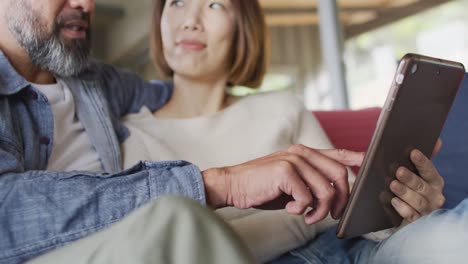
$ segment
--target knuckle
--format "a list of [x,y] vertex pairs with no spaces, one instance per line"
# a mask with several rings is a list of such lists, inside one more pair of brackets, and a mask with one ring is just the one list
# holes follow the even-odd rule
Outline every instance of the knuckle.
[[277,173],[287,176],[291,175],[294,171],[294,167],[292,163],[286,160],[281,160],[276,163],[276,168],[274,169],[278,172]]
[[330,185],[326,185],[321,191],[321,193],[320,198],[326,200],[330,200],[335,196],[336,192],[335,188],[334,188]]
[[445,181],[443,177],[440,177],[440,188],[443,189],[444,189],[445,185]]
[[294,154],[291,154],[288,156],[288,160],[292,163],[290,164],[298,164],[302,161],[304,160],[298,155]]
[[288,148],[289,153],[290,152],[297,153],[302,153],[304,152],[306,147],[304,145],[300,144],[295,144],[297,145],[293,145]]
[[426,168],[425,170],[426,174],[431,175],[433,177],[439,176],[438,170],[435,167],[433,163],[428,160],[429,161],[422,165],[422,166]]
[[313,201],[313,199],[312,195],[308,195],[304,197],[303,203],[304,207],[308,207],[312,205]]
[[404,218],[409,220],[410,219],[412,214],[410,210],[406,207],[400,207],[399,211],[398,209],[400,215]]
[[328,215],[330,208],[328,207],[325,208],[325,207],[323,204],[322,207],[318,208],[315,214],[318,219],[318,221],[320,221],[324,219]]
[[426,184],[422,181],[419,181],[417,182],[416,191],[420,193],[426,193],[424,192],[428,189],[427,188]]
[[429,176],[434,177],[434,175],[438,174],[437,170],[432,166],[429,166],[425,171],[427,175],[431,175]]
[[316,215],[318,215],[318,221],[323,221],[321,220],[325,219],[328,214],[328,212],[326,211],[322,212],[320,212]]
[[344,149],[338,149],[337,153],[338,153],[339,158],[344,159],[348,157],[348,150]]
[[446,199],[444,195],[440,195],[436,200],[435,204],[437,209],[442,208],[443,204],[444,205],[446,201]]
[[425,210],[427,207],[427,201],[426,203],[425,199],[421,198],[417,198],[415,202],[417,209],[418,207],[420,211],[425,211]]
[[398,186],[397,193],[402,197],[406,197],[406,196],[408,193],[408,188],[407,186],[402,184],[398,182],[392,184],[394,184],[394,186]]
[[408,217],[410,218],[408,218],[410,222],[414,222],[419,219],[419,215],[415,213],[413,213]]
[[346,179],[348,174],[347,168],[345,166],[341,166],[341,165],[337,168],[336,177],[339,179]]
[[408,206],[404,206],[404,207],[400,209],[400,215],[405,219],[411,223],[418,219],[418,214],[413,209]]

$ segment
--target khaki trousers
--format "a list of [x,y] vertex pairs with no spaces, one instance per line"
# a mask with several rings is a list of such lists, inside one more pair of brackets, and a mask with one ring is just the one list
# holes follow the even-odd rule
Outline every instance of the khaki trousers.
[[178,197],[165,197],[152,202],[130,214],[119,222],[106,229],[35,259],[29,262],[36,264],[50,264],[61,263],[74,264],[129,263],[142,264],[157,263],[166,264],[192,263],[209,264],[213,263],[238,264],[254,263],[253,258],[237,236],[227,225],[210,210],[191,200]]

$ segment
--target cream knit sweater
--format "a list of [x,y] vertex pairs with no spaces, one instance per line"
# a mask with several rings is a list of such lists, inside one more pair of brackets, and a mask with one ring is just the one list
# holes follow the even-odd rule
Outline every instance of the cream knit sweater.
[[[128,168],[140,160],[186,160],[199,166],[201,170],[208,168],[239,164],[280,150],[294,144],[302,144],[319,149],[330,149],[332,145],[314,116],[303,108],[303,103],[297,100],[290,92],[277,92],[254,95],[242,99],[220,112],[213,115],[187,119],[167,119],[155,118],[146,107],[138,113],[124,117],[125,125],[130,129],[131,135],[123,144],[124,166]],[[267,261],[302,245],[337,222],[330,217],[317,224],[309,226],[304,223],[303,217],[290,215],[283,211],[264,211],[252,209],[242,210],[234,208],[225,208],[216,211],[227,220],[241,237],[259,262]]]

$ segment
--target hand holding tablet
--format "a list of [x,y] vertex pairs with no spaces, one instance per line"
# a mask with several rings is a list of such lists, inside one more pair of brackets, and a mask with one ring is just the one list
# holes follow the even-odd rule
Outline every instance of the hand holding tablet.
[[434,148],[465,72],[463,65],[459,63],[412,54],[408,54],[402,58],[389,93],[363,164],[360,170],[349,201],[338,227],[337,236],[341,238],[352,237],[400,225],[403,219],[390,203],[394,197],[394,187],[390,184],[396,179],[397,169],[403,167],[409,169],[404,174],[417,174],[424,178],[420,173],[409,156],[414,149],[420,150],[424,156],[431,157]]

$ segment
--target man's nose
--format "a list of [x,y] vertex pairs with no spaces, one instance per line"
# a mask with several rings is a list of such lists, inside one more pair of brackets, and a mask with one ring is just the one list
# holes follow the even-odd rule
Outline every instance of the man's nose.
[[92,13],[94,12],[95,4],[95,0],[68,0],[70,7],[74,9],[80,9],[84,12],[88,13]]

